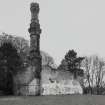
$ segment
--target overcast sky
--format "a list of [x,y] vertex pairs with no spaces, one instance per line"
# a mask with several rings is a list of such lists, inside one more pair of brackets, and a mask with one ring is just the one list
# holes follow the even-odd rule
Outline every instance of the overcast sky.
[[24,37],[29,40],[29,34],[27,30],[29,28],[30,18],[30,5],[31,1],[36,1],[39,3],[40,7],[40,15],[39,13],[40,22],[42,30],[41,39],[41,50],[43,50],[48,53],[52,56],[54,57],[56,63],[59,64],[62,59],[67,51],[70,49],[74,49],[78,54],[78,56],[94,54],[97,54],[101,56],[105,57],[105,46],[104,48],[105,42],[105,0],[0,0],[0,32],[4,32],[15,35]]

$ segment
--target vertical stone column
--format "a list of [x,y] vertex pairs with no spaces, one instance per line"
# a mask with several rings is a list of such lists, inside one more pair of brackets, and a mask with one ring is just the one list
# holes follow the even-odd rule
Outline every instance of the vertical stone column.
[[34,70],[33,69],[36,81],[35,87],[36,91],[35,95],[40,95],[41,84],[40,80],[41,82],[41,63],[42,65],[41,61],[40,48],[40,37],[41,31],[39,22],[38,18],[39,10],[39,4],[37,3],[31,3],[30,9],[31,13],[31,21],[29,30],[30,36],[30,56],[31,66],[33,66]]

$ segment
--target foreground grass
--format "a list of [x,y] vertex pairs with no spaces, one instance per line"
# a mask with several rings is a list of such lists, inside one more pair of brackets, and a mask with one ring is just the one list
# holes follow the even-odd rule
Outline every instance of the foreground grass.
[[88,95],[64,95],[60,96],[15,96],[17,97],[13,96],[0,97],[0,105],[105,105],[105,96],[100,96],[92,95],[94,96]]

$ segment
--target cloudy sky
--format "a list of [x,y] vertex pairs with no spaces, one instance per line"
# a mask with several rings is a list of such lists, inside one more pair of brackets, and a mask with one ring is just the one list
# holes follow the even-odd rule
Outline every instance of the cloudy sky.
[[97,54],[103,57],[105,57],[105,47],[104,49],[105,41],[105,1],[103,0],[0,0],[0,32],[4,32],[15,35],[24,37],[29,40],[29,34],[27,30],[29,28],[30,18],[30,10],[29,8],[32,1],[38,2],[40,6],[40,15],[39,13],[40,22],[42,30],[41,39],[41,50],[43,50],[50,54],[50,55],[54,57],[56,63],[59,64],[62,59],[67,51],[70,49],[74,49],[78,54],[78,56],[94,54]]

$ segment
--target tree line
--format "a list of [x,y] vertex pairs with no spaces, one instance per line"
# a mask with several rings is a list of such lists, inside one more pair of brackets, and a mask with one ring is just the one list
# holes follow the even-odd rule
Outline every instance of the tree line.
[[65,55],[57,69],[58,70],[63,70],[68,71],[73,74],[74,79],[78,79],[79,76],[79,78],[81,77],[80,81],[79,81],[83,89],[84,94],[104,94],[105,90],[105,63],[104,59],[99,57],[100,56],[94,55],[90,56],[80,57],[77,56],[77,52],[73,50],[69,50]]

